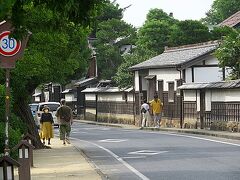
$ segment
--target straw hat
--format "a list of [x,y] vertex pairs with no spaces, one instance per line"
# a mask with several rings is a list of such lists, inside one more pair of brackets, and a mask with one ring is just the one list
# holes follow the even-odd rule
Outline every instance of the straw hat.
[[45,109],[49,109],[47,110],[50,111],[50,108],[46,105],[45,104],[42,110],[43,112]]

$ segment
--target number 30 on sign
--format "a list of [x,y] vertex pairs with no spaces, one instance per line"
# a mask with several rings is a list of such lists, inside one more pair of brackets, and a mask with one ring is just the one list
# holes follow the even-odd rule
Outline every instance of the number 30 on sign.
[[17,53],[18,53],[21,47],[21,41],[15,41],[17,40],[13,38],[9,38],[10,31],[5,31],[0,34],[0,54],[2,54],[4,56],[13,56]]

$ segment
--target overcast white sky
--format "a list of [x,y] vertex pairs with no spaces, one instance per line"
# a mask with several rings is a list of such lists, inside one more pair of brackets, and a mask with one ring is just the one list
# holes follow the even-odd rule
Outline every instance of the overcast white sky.
[[173,14],[174,18],[181,20],[191,19],[196,20],[198,20],[205,16],[205,13],[209,10],[210,10],[212,4],[214,0],[117,0],[116,2],[120,5],[121,9],[129,5],[133,5],[127,9],[124,13],[124,18],[123,18],[126,22],[138,27],[142,26],[146,18],[146,15],[150,9],[155,8],[163,9],[163,11],[169,14],[171,11]]

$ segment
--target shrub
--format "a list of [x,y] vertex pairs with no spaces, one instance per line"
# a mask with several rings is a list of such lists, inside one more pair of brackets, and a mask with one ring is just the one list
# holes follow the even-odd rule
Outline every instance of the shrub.
[[[19,129],[17,130],[15,130],[10,127],[9,130],[9,146],[10,150],[16,145],[18,144],[21,138],[21,133]],[[2,123],[1,121],[0,126],[0,141],[4,143],[0,143],[0,154],[4,153],[5,142],[5,123]],[[10,153],[11,157],[16,158],[17,158],[17,152],[11,151]]]
[[[11,113],[9,120],[9,148],[11,149],[17,144],[21,138],[21,135],[27,132],[27,127],[22,121],[22,120],[13,113]],[[0,143],[0,153],[1,155],[4,151],[5,141],[5,87],[2,85],[0,85]],[[9,154],[13,157],[17,157],[17,156],[16,152],[11,152],[11,154]],[[12,110],[13,99],[12,97],[11,100],[11,104],[10,106]]]

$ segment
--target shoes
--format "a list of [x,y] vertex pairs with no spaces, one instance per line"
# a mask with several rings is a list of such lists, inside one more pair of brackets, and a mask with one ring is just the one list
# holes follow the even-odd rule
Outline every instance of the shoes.
[[48,141],[48,145],[51,145],[50,141],[49,143]]
[[65,141],[64,140],[63,145],[66,145]]
[[45,141],[43,141],[44,146],[45,145]]

